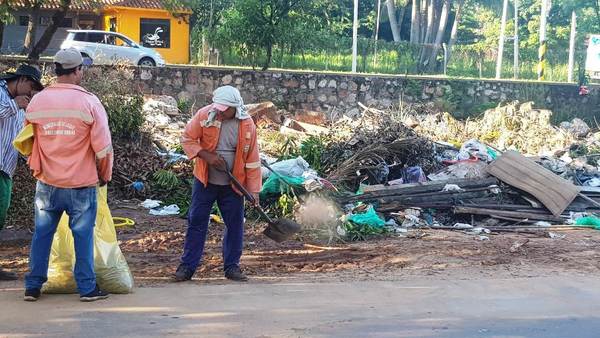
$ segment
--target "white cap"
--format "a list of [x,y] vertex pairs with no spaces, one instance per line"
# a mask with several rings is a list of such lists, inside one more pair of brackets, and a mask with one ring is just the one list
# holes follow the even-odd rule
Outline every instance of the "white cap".
[[71,47],[71,48],[59,50],[54,57],[54,62],[60,64],[63,69],[72,69],[77,67],[83,64],[83,59],[80,52],[76,49]]

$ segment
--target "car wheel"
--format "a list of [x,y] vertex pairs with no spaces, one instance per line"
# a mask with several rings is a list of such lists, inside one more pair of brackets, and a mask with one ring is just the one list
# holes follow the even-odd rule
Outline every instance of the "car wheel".
[[149,58],[145,57],[147,58],[143,58],[139,61],[138,65],[142,67],[155,67],[156,65],[154,61],[150,58]]

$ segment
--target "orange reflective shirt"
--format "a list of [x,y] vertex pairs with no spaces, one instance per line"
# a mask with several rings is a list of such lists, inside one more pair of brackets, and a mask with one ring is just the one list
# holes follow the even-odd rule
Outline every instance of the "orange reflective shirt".
[[29,165],[37,179],[47,184],[61,188],[76,188],[93,186],[97,184],[100,178],[106,182],[112,178],[113,155],[111,139],[106,111],[97,97],[78,85],[56,83],[48,87],[33,97],[27,108],[26,115],[26,124],[34,124],[34,141],[32,153],[28,160]]

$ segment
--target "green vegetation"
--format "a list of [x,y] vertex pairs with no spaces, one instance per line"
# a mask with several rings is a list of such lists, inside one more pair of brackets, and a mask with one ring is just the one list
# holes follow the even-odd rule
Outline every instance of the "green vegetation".
[[140,134],[142,126],[144,122],[144,118],[142,113],[143,99],[142,95],[128,96],[122,96],[104,96],[102,102],[107,112],[111,133],[114,138],[122,138],[129,139],[138,137]]
[[[314,70],[321,71],[351,71],[352,0],[298,0],[267,1],[251,0],[212,0],[189,3],[194,11],[195,25],[192,30],[192,43],[196,62],[208,63],[209,50],[218,50],[221,65]],[[371,73],[408,74],[443,74],[443,42],[448,48],[447,76],[491,78],[495,76],[502,1],[448,0],[430,2],[436,19],[427,24],[427,12],[419,15],[423,25],[412,22],[411,10],[416,0],[396,0],[392,6],[394,15],[390,16],[386,2],[382,2],[381,17],[378,31],[376,1],[361,1],[359,6],[358,72]],[[585,59],[585,39],[587,34],[600,33],[600,4],[592,0],[553,0],[548,19],[548,44],[546,81],[563,81],[567,79],[567,65],[571,14],[574,10],[578,16],[578,28],[576,56],[579,64]],[[539,37],[541,0],[520,0],[519,5],[519,79],[536,79]],[[502,78],[513,78],[513,56],[512,35],[514,30],[512,1],[509,8]],[[210,63],[215,63],[216,57],[214,53]],[[435,27],[441,22],[445,23],[444,27]],[[456,34],[452,34],[453,26],[457,27]],[[377,30],[378,40],[374,39]]]

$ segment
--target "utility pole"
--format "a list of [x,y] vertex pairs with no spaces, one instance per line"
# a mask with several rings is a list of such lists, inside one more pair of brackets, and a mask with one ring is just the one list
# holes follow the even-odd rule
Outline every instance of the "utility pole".
[[546,33],[547,27],[547,17],[550,5],[550,0],[542,0],[541,9],[540,34],[540,45],[539,50],[538,76],[538,80],[542,81],[545,80],[546,57],[547,47]]
[[569,53],[568,68],[568,82],[573,82],[573,77],[575,58],[575,45],[576,39],[577,23],[577,19],[575,9],[572,12],[571,22],[570,43]]
[[357,68],[357,46],[358,18],[358,0],[354,0],[354,8],[353,29],[353,35],[352,56],[352,72],[356,74]]
[[501,77],[502,66],[505,37],[506,26],[508,6],[508,0],[504,0],[502,16],[501,27],[499,42],[497,62],[496,69],[496,79],[500,79]]
[[513,64],[514,72],[514,79],[518,79],[519,77],[519,31],[518,12],[519,2],[518,0],[514,0],[514,41],[513,39],[514,45],[514,66]]
[[376,25],[375,32],[374,45],[375,43],[374,50],[373,67],[375,68],[377,65],[377,47],[378,35],[380,23],[380,22],[381,1],[382,0],[377,0],[377,8]]

